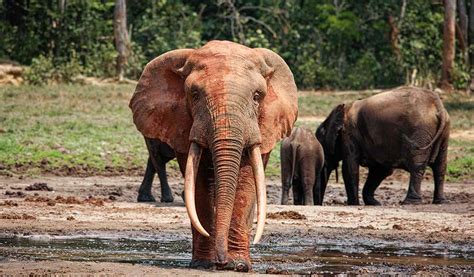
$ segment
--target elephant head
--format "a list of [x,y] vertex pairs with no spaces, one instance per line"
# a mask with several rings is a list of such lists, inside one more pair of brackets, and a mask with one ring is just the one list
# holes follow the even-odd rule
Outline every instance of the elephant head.
[[246,158],[251,162],[254,173],[257,195],[257,210],[258,214],[257,229],[254,242],[258,242],[263,230],[266,211],[266,198],[262,158],[262,154],[269,153],[277,141],[290,134],[297,115],[297,103],[296,86],[291,71],[282,58],[270,50],[260,48],[252,49],[229,41],[212,41],[198,49],[181,49],[168,52],[156,58],[146,65],[130,103],[136,128],[146,137],[159,139],[170,145],[176,152],[188,154],[185,176],[185,199],[187,211],[192,224],[198,232],[205,236],[210,234],[202,227],[196,212],[194,196],[195,182],[202,149],[209,149],[212,157],[216,185],[215,194],[215,236],[217,260],[224,261],[227,250],[227,243],[241,161]]
[[[315,134],[318,140],[322,144],[325,156],[325,165],[323,171],[323,181],[322,187],[325,188],[329,179],[331,172],[338,167],[339,161],[342,160],[341,147],[341,132],[343,128],[344,123],[345,109],[345,104],[340,104],[334,108],[328,116],[320,125],[317,129]],[[321,195],[322,200],[323,195]],[[321,193],[324,194],[324,191]],[[337,177],[337,171],[336,174]]]

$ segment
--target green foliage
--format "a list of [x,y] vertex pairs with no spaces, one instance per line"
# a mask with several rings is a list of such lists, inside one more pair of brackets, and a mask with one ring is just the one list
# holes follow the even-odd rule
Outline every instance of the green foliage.
[[83,67],[79,61],[75,53],[75,51],[71,51],[73,52],[69,60],[61,62],[62,61],[58,62],[58,66],[56,72],[55,70],[56,75],[56,79],[60,82],[66,83],[70,83],[73,82],[74,78],[75,77],[84,72],[84,68]]
[[105,41],[104,43],[94,44],[91,49],[90,54],[84,57],[84,63],[85,67],[83,73],[89,76],[102,77],[111,77],[115,75],[115,63],[117,55],[117,51],[116,51],[112,41]]
[[400,44],[402,60],[401,65],[407,75],[411,75],[416,68],[417,74],[416,79],[421,81],[426,80],[432,83],[436,83],[438,79],[434,77],[440,75],[442,56],[442,42],[443,10],[442,5],[435,5],[427,1],[410,1],[408,5],[406,14],[400,30]]
[[46,57],[41,55],[37,58],[34,58],[30,67],[28,67],[25,73],[25,79],[29,84],[36,85],[42,85],[61,82],[64,83],[72,83],[75,77],[84,72],[84,69],[76,57],[75,53],[73,53],[70,60],[64,61],[61,59],[57,59],[56,61],[51,57]]
[[[188,6],[177,1],[150,1],[142,1],[148,3],[147,8],[133,21],[136,27],[134,28],[132,33],[134,41],[140,42],[145,56],[150,59],[160,55],[165,52],[179,48],[193,48],[198,47],[202,44],[200,27],[201,23],[197,13]],[[142,4],[137,2],[132,4],[130,9]]]
[[[265,0],[234,1],[230,0],[175,1],[163,0],[138,0],[127,2],[127,16],[133,53],[129,60],[126,74],[130,78],[138,78],[144,65],[150,60],[165,52],[179,48],[196,48],[213,39],[236,41],[252,47],[266,47],[278,52],[288,63],[300,88],[358,89],[393,87],[409,82],[424,85],[432,85],[438,82],[441,68],[443,8],[440,1],[409,0],[404,10],[400,0],[367,0],[357,1],[307,0],[303,1]],[[40,68],[38,64],[48,65],[47,59],[56,67],[62,67],[54,74],[36,72],[30,76],[31,83],[45,83],[44,78],[58,78],[52,81],[70,81],[73,74],[81,73],[89,76],[104,77],[115,76],[116,52],[113,37],[113,23],[114,1],[91,0],[87,1],[71,0],[61,9],[59,1],[32,1],[0,1],[0,57],[14,60],[24,64]],[[462,88],[467,86],[469,70],[458,53],[453,77],[455,87]],[[399,31],[395,42],[390,39],[393,25]]]
[[370,88],[374,85],[375,81],[375,77],[380,70],[380,66],[375,57],[372,53],[368,52],[361,57],[357,60],[353,68],[350,72],[347,78],[348,85],[355,89],[359,89]]
[[42,85],[46,84],[50,79],[51,81],[54,74],[54,67],[53,62],[51,58],[41,55],[36,58],[33,58],[32,62],[30,67],[26,69],[24,76],[25,80],[29,83],[35,85]]

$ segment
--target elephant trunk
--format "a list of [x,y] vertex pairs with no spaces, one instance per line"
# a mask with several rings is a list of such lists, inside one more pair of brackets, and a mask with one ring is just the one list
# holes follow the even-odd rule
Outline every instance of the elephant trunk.
[[216,262],[219,264],[227,264],[227,260],[228,240],[230,224],[233,211],[236,189],[239,175],[243,144],[241,139],[234,139],[226,138],[215,140],[212,146],[211,151],[213,155],[213,159],[215,172],[216,192],[216,197],[215,201],[216,205],[215,232],[216,233],[215,244]]

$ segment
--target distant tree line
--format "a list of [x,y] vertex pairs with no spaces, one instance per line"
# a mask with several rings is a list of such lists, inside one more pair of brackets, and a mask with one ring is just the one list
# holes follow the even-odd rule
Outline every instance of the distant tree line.
[[[468,88],[471,80],[471,67],[473,63],[474,15],[474,0],[261,0],[238,1],[233,0],[135,0],[126,2],[126,25],[129,41],[126,65],[122,74],[129,78],[137,78],[147,61],[167,51],[178,48],[199,47],[209,40],[218,39],[232,40],[252,47],[267,47],[279,53],[289,64],[300,88],[357,89],[392,87],[403,84],[413,84],[431,87],[441,84],[443,55],[443,25],[445,17],[445,5],[454,3],[456,35],[455,43],[458,50],[452,53],[453,65],[446,79],[457,88]],[[32,66],[30,81],[41,83],[44,79],[55,78],[68,82],[76,74],[101,77],[116,76],[117,52],[114,39],[114,12],[116,0],[0,0],[0,58],[7,59]]]

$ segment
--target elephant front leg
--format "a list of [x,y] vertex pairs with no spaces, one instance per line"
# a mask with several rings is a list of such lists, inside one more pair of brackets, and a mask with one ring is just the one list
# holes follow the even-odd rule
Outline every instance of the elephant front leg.
[[291,184],[291,182],[282,180],[282,192],[281,205],[286,205],[288,204],[289,192]]
[[[192,226],[192,237],[193,241],[192,246],[192,259],[190,265],[191,268],[196,268],[207,269],[214,268],[215,264],[215,242],[214,217],[214,184],[213,169],[209,167],[209,165],[202,161],[200,164],[196,181],[195,194],[196,211],[199,219],[204,228],[208,231],[211,237],[206,237],[202,235]],[[187,157],[188,156],[178,154],[178,162],[183,174]]]
[[209,167],[200,166],[199,173],[207,171],[206,174],[199,174],[196,183],[195,199],[197,214],[203,226],[209,233],[211,237],[206,237],[202,235],[192,226],[193,240],[193,250],[192,261],[189,267],[196,268],[202,268],[206,269],[215,267],[215,233],[214,228],[215,224],[214,219],[215,219],[214,210],[214,183],[213,172],[209,172]]
[[288,205],[289,191],[292,184],[292,162],[291,147],[289,141],[286,140],[282,142],[280,155],[281,159],[281,174],[282,192],[281,205]]
[[288,204],[289,192],[291,185],[292,187],[291,172],[291,167],[288,166],[289,162],[282,160],[281,167],[281,172],[282,192],[281,205],[286,205]]
[[388,176],[392,174],[393,169],[387,168],[380,166],[374,166],[369,168],[368,176],[362,192],[363,196],[364,203],[367,205],[381,205],[380,202],[375,199],[374,196],[375,191],[384,179]]
[[353,156],[343,159],[342,169],[343,177],[346,191],[348,199],[348,205],[359,205],[358,188],[359,190],[359,164],[357,158]]

